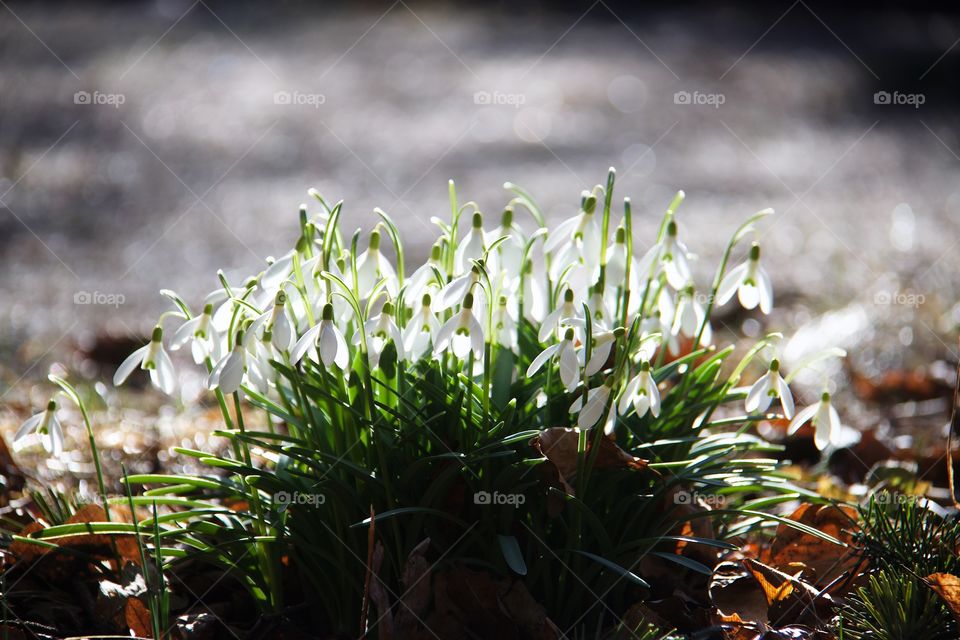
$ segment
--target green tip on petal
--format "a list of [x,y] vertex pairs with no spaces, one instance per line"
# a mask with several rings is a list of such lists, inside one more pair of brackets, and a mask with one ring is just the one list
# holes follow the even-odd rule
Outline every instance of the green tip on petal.
[[162,342],[163,331],[162,327],[158,325],[153,329],[152,333],[151,342]]
[[328,321],[333,321],[334,312],[333,305],[330,303],[326,303],[322,310],[322,319]]
[[502,213],[501,224],[503,228],[508,228],[512,226],[513,220],[514,211],[512,207],[506,207]]
[[474,297],[472,292],[469,292],[465,295],[462,306],[466,309],[472,309],[474,302]]
[[754,242],[751,247],[749,255],[749,260],[755,261],[759,260],[760,254],[760,246],[758,242]]
[[472,227],[476,229],[482,228],[483,221],[481,212],[474,212],[472,219]]
[[57,409],[57,405],[56,400],[52,399],[48,401],[47,407],[47,411],[54,411]]
[[213,310],[213,305],[212,303],[208,303],[204,306],[203,313],[204,314],[208,315],[212,314]]

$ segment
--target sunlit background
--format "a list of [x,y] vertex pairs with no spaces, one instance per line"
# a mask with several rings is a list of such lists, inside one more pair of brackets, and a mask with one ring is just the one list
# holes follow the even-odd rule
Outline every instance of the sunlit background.
[[[101,342],[146,332],[164,303],[157,290],[173,288],[195,304],[216,285],[215,270],[248,273],[266,256],[283,252],[295,238],[298,207],[313,186],[331,200],[345,199],[344,226],[370,228],[378,205],[397,219],[412,253],[422,258],[434,233],[428,218],[447,213],[447,179],[455,179],[462,199],[473,199],[495,221],[508,197],[501,185],[509,180],[528,188],[552,219],[573,213],[581,190],[603,180],[610,165],[618,168],[616,194],[633,198],[639,247],[649,244],[662,211],[678,188],[688,194],[678,216],[682,237],[701,258],[697,278],[705,288],[729,234],[743,217],[768,206],[777,210],[759,234],[779,309],[771,318],[728,314],[722,321],[748,333],[800,329],[803,344],[840,344],[863,375],[954,362],[960,207],[957,70],[960,65],[960,14],[930,5],[808,2],[678,3],[666,8],[611,2],[515,3],[251,3],[174,0],[144,3],[51,4],[4,1],[0,5],[0,311],[4,394],[43,374],[56,359],[82,371],[109,374],[112,354]],[[104,371],[89,368],[90,357],[104,359]]]

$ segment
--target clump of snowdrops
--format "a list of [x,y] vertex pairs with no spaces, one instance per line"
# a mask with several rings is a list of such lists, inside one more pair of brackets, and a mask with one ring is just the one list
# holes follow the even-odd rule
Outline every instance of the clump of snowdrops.
[[[772,281],[762,265],[755,225],[772,211],[760,211],[735,230],[709,287],[695,283],[678,213],[682,191],[669,203],[655,238],[636,239],[630,199],[613,202],[614,170],[605,183],[582,193],[569,218],[551,228],[527,191],[508,183],[505,208],[492,216],[459,199],[451,180],[449,215],[432,219],[439,232],[424,264],[410,265],[396,225],[383,210],[374,229],[344,235],[343,202],[332,204],[312,189],[315,205],[300,208],[300,232],[294,247],[242,280],[217,274],[219,286],[195,307],[170,290],[171,309],[159,319],[149,341],[118,368],[114,382],[121,385],[139,367],[163,392],[174,392],[177,378],[169,351],[185,351],[207,372],[209,388],[221,408],[231,455],[179,449],[210,466],[210,474],[193,477],[162,475],[129,476],[128,483],[147,487],[136,503],[163,508],[153,552],[168,563],[204,558],[228,571],[265,613],[309,601],[319,628],[352,634],[376,627],[387,612],[369,606],[370,581],[383,585],[394,604],[402,597],[401,578],[409,553],[427,538],[435,571],[461,562],[498,575],[518,576],[561,629],[605,626],[652,589],[637,567],[650,554],[680,570],[710,574],[711,567],[678,552],[678,542],[714,549],[734,548],[729,539],[778,522],[768,508],[804,493],[780,475],[769,444],[749,433],[750,423],[775,415],[794,418],[794,399],[776,355],[779,334],[766,335],[743,353],[714,343],[711,312],[736,298],[743,307],[769,314],[773,304]],[[820,404],[801,410],[790,428],[813,419],[819,446],[827,446],[840,425],[826,393]],[[51,407],[23,429],[39,429],[52,451],[61,446]],[[723,497],[722,507],[708,511],[687,501],[680,489]],[[683,523],[708,516],[710,525],[693,536]],[[740,386],[751,361],[761,368],[752,387]],[[611,444],[616,452],[616,464],[601,452]]]

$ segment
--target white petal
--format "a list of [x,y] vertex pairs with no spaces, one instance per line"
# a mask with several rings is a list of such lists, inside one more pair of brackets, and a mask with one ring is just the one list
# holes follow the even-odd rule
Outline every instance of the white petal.
[[119,386],[123,384],[136,367],[141,364],[144,356],[149,348],[148,344],[136,350],[129,356],[122,363],[115,373],[113,381],[115,386]]
[[766,271],[761,266],[757,270],[757,281],[759,292],[759,304],[761,312],[765,314],[769,314],[773,306],[773,290],[770,278]]
[[777,378],[778,394],[783,408],[784,416],[789,419],[793,416],[795,407],[792,393],[784,379],[778,376]]
[[556,330],[558,324],[562,313],[563,313],[563,308],[562,306],[555,309],[548,314],[541,325],[538,335],[538,340],[542,343],[546,342]]
[[182,324],[173,335],[170,343],[172,351],[180,348],[190,339],[194,336],[195,330],[203,316],[196,316]]
[[745,274],[748,265],[743,263],[732,270],[724,277],[718,289],[716,301],[718,305],[726,304],[737,290],[741,283]]
[[318,350],[320,354],[320,358],[325,367],[329,367],[333,362],[337,354],[338,348],[338,344],[336,336],[334,332],[335,328],[331,321],[321,321],[318,342]]
[[838,414],[835,408],[831,405],[829,412],[830,434],[830,442],[835,445],[841,442],[842,438],[842,425]]
[[239,351],[233,351],[227,358],[227,360],[219,376],[218,385],[222,393],[226,394],[230,394],[238,390],[242,382],[244,371],[244,359],[242,355]]
[[579,375],[579,368],[577,356],[572,343],[564,340],[563,346],[560,350],[559,356],[560,372],[560,377],[565,386],[568,391],[573,391],[577,386]]
[[646,389],[650,404],[650,411],[654,417],[658,417],[660,412],[660,396],[658,388],[652,376],[650,376]]
[[609,397],[609,387],[603,386],[598,389],[591,390],[585,408],[580,412],[578,420],[578,426],[582,429],[592,428],[603,417],[603,413],[606,408],[606,403]]
[[62,427],[58,419],[54,416],[51,421],[48,435],[49,443],[44,442],[45,447],[53,456],[58,457],[62,454],[63,450],[64,438]]
[[295,364],[300,362],[304,356],[314,344],[321,327],[320,323],[306,331],[294,346],[290,354],[291,362]]
[[818,404],[809,405],[798,412],[791,421],[787,429],[788,436],[793,434],[816,414],[821,404],[817,403]]
[[622,394],[618,406],[618,411],[621,415],[626,413],[631,403],[632,403],[640,383],[639,374],[629,381]]
[[459,316],[454,316],[446,321],[437,333],[435,340],[434,353],[438,354],[447,348],[451,337],[459,324]]
[[598,372],[606,362],[608,358],[613,345],[613,340],[609,340],[595,346],[591,355],[590,361],[586,364],[586,371],[587,375],[591,376]]
[[752,413],[758,410],[763,411],[770,405],[770,398],[768,394],[771,382],[771,373],[768,371],[752,385],[748,392],[745,404],[745,408],[748,413]]
[[560,344],[555,344],[547,347],[539,354],[535,358],[528,368],[526,374],[529,377],[533,375],[542,368],[543,364],[549,360],[561,347],[562,343]]
[[169,356],[165,350],[161,348],[158,353],[156,372],[158,385],[161,390],[168,395],[173,394],[176,384],[176,378],[174,366]]
[[738,298],[744,309],[752,309],[756,308],[760,301],[760,294],[759,290],[754,284],[745,282],[740,285],[738,289]]
[[42,420],[44,413],[43,412],[33,415],[21,424],[14,437],[14,441],[17,441],[25,437],[33,432]]

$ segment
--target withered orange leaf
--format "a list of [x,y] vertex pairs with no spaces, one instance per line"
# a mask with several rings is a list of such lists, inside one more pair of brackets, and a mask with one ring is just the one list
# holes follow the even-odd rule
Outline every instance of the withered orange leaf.
[[934,573],[924,578],[932,590],[937,593],[946,604],[957,622],[960,623],[960,578],[954,575],[945,573]]

